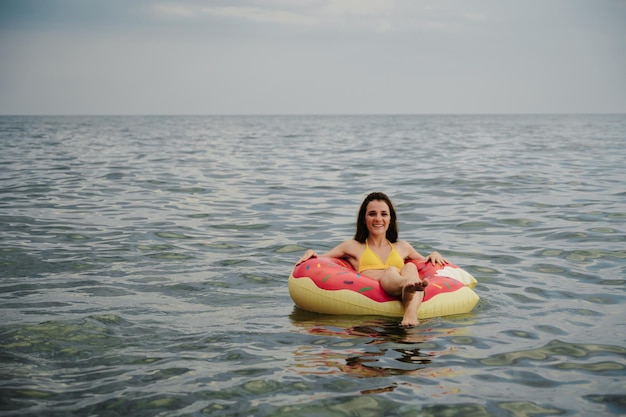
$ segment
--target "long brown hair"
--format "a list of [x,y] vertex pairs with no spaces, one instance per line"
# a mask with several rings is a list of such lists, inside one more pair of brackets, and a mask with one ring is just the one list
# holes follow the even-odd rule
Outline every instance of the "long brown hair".
[[398,234],[397,217],[395,209],[389,197],[385,194],[381,192],[371,192],[364,200],[361,205],[357,219],[354,239],[361,243],[365,242],[369,234],[365,220],[367,205],[372,201],[382,201],[386,203],[389,208],[390,216],[390,223],[386,233],[386,237],[390,242],[395,243],[398,239]]

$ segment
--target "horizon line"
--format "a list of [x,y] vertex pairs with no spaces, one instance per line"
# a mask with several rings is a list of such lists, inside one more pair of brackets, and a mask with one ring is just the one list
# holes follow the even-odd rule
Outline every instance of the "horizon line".
[[0,117],[312,117],[329,116],[333,117],[342,116],[446,116],[540,116],[613,115],[626,115],[626,112],[456,112],[446,113],[442,112],[424,113],[169,113],[62,113],[55,114],[33,113],[0,113]]

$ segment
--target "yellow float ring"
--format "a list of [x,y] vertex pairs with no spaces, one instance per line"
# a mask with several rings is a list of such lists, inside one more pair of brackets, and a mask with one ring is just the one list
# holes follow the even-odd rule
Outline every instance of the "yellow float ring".
[[[346,261],[330,258],[313,258],[295,267],[288,279],[288,287],[291,298],[298,307],[304,310],[318,313],[342,315],[377,315],[393,317],[402,317],[404,312],[403,304],[397,299],[386,294],[382,289],[378,281],[357,273]],[[427,277],[429,281],[422,304],[418,312],[419,319],[469,313],[479,301],[479,296],[471,289],[478,283],[472,275],[455,265],[437,266],[418,261],[408,261],[415,263],[422,278]]]

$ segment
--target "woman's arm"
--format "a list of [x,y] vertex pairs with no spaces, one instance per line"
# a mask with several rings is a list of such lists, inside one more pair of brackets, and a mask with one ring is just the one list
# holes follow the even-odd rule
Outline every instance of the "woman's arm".
[[438,252],[437,251],[433,251],[425,258],[425,262],[430,262],[434,264],[439,264],[443,265],[448,263],[448,261]]
[[340,258],[349,258],[353,257],[350,250],[351,246],[351,241],[345,241],[338,245],[332,249],[320,255],[319,255],[312,249],[307,250],[299,260],[296,264],[297,265],[309,259],[318,257],[319,256],[323,257]]
[[418,252],[407,242],[403,242],[406,246],[408,250],[408,255],[404,258],[407,259],[423,260],[426,262],[430,262],[434,264],[439,264],[443,265],[449,262],[438,252],[434,251],[425,257]]
[[318,257],[317,253],[312,249],[308,249],[296,263],[296,265],[298,265],[305,261],[309,259]]

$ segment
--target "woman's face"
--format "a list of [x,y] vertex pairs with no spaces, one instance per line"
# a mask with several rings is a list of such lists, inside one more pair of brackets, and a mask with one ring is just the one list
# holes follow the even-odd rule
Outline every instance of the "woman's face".
[[381,200],[374,200],[368,203],[365,213],[365,221],[369,234],[375,236],[385,236],[391,220],[390,210],[387,204]]

